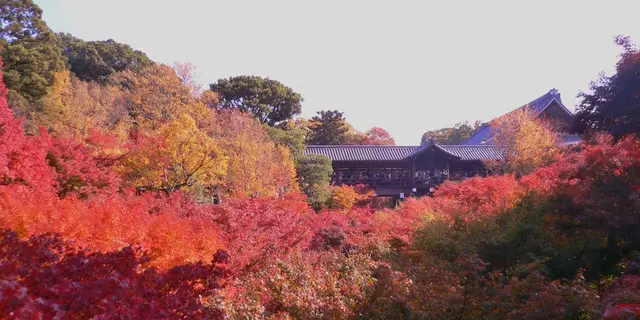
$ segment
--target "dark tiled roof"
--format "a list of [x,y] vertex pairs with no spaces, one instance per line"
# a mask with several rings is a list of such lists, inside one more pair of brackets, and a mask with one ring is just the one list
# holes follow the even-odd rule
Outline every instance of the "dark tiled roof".
[[501,150],[498,146],[486,145],[471,146],[469,145],[426,145],[421,147],[419,146],[307,146],[304,154],[314,154],[325,155],[334,161],[352,162],[367,161],[401,161],[411,157],[416,156],[429,148],[434,147],[463,161],[499,160],[504,158]]
[[334,161],[400,161],[420,147],[416,146],[353,146],[341,145],[325,146],[311,145],[306,147],[305,154],[314,154],[325,155]]
[[442,151],[463,161],[492,160],[500,160],[504,159],[503,148],[493,145],[442,145],[435,144],[431,145],[425,145],[419,148],[407,157],[413,157],[418,155],[428,149],[432,148],[436,148]]
[[465,161],[482,160],[504,160],[504,149],[498,146],[486,145],[438,145],[436,146],[440,148],[446,152],[457,157],[461,160]]
[[[536,113],[536,115],[540,114],[545,108],[551,104],[554,100],[558,102],[560,106],[568,112],[571,113],[562,103],[560,95],[555,88],[547,92],[547,93],[520,107],[516,110],[522,109],[526,107],[532,108]],[[463,142],[464,145],[477,145],[481,144],[483,140],[490,144],[491,144],[491,139],[493,135],[491,128],[488,123],[484,123],[473,135]],[[508,112],[510,113],[514,111]]]
[[463,143],[465,145],[479,145],[484,141],[489,141],[493,137],[493,133],[489,124],[485,123],[470,137],[466,139]]

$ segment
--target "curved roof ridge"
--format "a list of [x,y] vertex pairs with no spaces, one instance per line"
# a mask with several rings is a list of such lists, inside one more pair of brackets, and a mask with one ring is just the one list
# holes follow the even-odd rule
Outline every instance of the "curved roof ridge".
[[454,157],[459,160],[467,161],[499,160],[504,159],[503,147],[492,145],[449,145],[429,144],[422,146],[359,146],[348,145],[316,146],[308,146],[305,150],[305,154],[315,154],[327,156],[334,161],[356,162],[361,161],[404,161],[410,158],[415,157],[426,150],[432,148],[436,148],[445,153]]
[[488,144],[457,144],[453,145],[440,145],[438,146],[447,147],[485,147],[489,148],[490,147],[499,147],[498,145]]
[[452,156],[457,157],[455,158],[460,159],[462,158],[458,155],[452,153],[447,150],[442,146],[438,144],[434,144],[433,146]]
[[386,145],[306,145],[307,148],[416,148],[421,146],[406,146]]

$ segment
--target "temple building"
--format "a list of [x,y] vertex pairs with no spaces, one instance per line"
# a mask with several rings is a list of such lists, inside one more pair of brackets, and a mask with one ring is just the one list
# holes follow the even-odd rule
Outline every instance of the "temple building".
[[[412,195],[420,195],[429,194],[431,189],[446,180],[460,180],[468,177],[489,175],[489,171],[485,167],[486,161],[504,161],[504,148],[494,144],[492,130],[489,124],[485,122],[474,134],[459,145],[440,145],[432,141],[422,146],[371,146],[349,145],[310,145],[306,147],[305,154],[324,155],[331,159],[334,171],[331,184],[338,185],[344,184],[351,185],[364,184],[374,189],[378,196],[388,196],[402,198]],[[573,114],[563,105],[558,91],[554,89],[520,108],[528,107],[535,112],[536,116],[550,120],[561,130],[568,127],[573,120]],[[579,137],[561,133],[561,144],[571,144],[579,142]]]
[[[562,134],[568,130],[572,123],[574,118],[573,113],[564,106],[561,100],[560,95],[556,89],[553,89],[544,95],[513,111],[527,107],[530,111],[534,112],[535,116],[551,121],[558,130],[561,136],[561,144],[572,144],[580,141],[579,136],[574,135]],[[489,123],[484,123],[474,134],[463,142],[464,145],[478,145],[493,144],[493,133]]]

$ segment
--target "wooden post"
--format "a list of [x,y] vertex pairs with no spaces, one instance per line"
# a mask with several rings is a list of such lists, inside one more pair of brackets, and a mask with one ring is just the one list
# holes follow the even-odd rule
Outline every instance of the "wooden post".
[[214,199],[214,203],[215,203],[218,204],[222,204],[222,199],[220,189],[220,187],[216,187],[215,196],[216,200],[217,198],[217,203],[216,202]]
[[410,175],[410,184],[409,186],[410,190],[414,190],[412,189],[416,187],[415,181],[416,169],[415,160],[411,162]]
[[446,165],[447,175],[446,180],[450,180],[450,168],[448,160]]

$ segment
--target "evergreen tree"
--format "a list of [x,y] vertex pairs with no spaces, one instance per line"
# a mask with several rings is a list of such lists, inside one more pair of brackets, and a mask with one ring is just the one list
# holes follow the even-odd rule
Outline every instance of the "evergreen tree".
[[252,114],[262,123],[274,126],[280,122],[288,120],[301,113],[301,104],[303,100],[300,94],[296,93],[290,88],[275,80],[254,76],[238,76],[218,80],[217,83],[210,84],[210,89],[215,92],[220,96],[220,102],[217,107],[219,109],[235,109]]
[[336,110],[331,111],[319,111],[318,114],[311,119],[311,132],[307,143],[315,145],[338,145],[347,144],[349,136],[349,127],[343,115],[343,113]]
[[84,41],[69,34],[61,33],[57,35],[57,45],[69,63],[70,69],[77,77],[85,81],[96,81],[104,84],[109,78],[114,73],[126,70],[131,70],[138,71],[153,64],[152,60],[148,58],[146,54],[140,51],[132,49],[129,45],[119,43],[111,39],[104,41]]
[[48,87],[52,84],[56,72],[62,70],[64,66],[60,51],[56,45],[54,35],[42,19],[42,10],[31,0],[0,0],[0,48],[1,56],[4,62],[4,80],[10,92],[11,104],[15,106],[15,102],[22,106],[28,101],[33,101],[45,95]]

